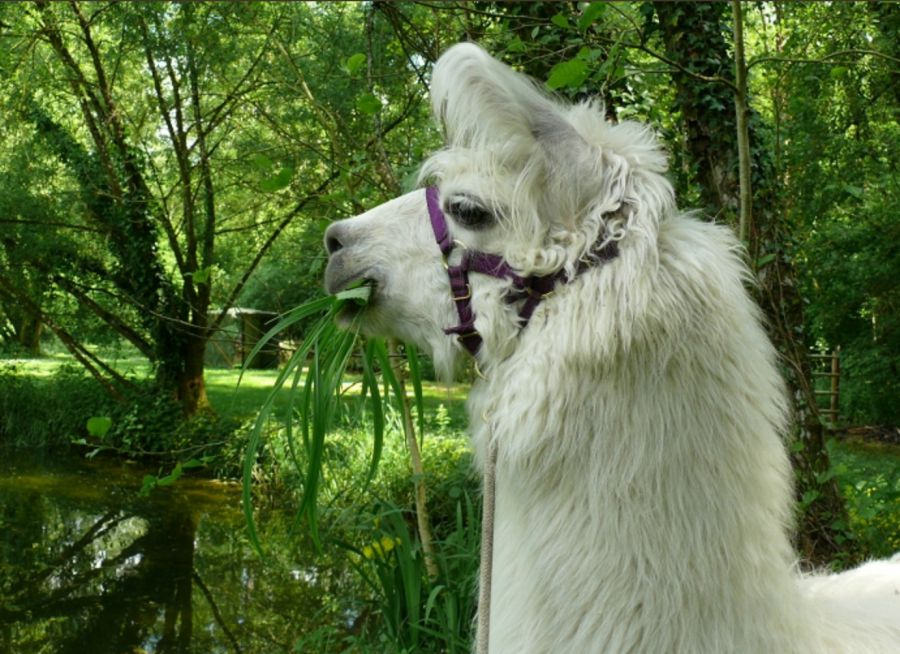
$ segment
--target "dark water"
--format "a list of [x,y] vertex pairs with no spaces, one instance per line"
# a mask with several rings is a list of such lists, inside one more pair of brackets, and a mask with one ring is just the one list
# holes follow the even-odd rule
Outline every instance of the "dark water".
[[325,652],[335,647],[335,626],[347,621],[334,597],[342,595],[345,575],[327,572],[328,568],[296,548],[297,539],[289,535],[292,517],[275,511],[261,513],[258,526],[270,557],[263,562],[248,545],[238,485],[185,478],[144,498],[138,496],[145,470],[114,463],[26,459],[5,455],[0,462],[0,654],[70,653],[74,654],[201,653]]

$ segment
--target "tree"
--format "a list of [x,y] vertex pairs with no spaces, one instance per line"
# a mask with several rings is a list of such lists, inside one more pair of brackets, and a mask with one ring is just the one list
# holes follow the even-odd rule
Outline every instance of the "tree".
[[773,121],[779,126],[777,148],[784,187],[785,220],[794,228],[800,291],[806,299],[810,339],[823,349],[842,348],[841,412],[850,423],[896,425],[900,419],[896,398],[900,390],[900,323],[895,319],[900,296],[896,280],[900,277],[900,259],[897,248],[898,224],[895,208],[898,198],[896,142],[898,138],[898,74],[900,63],[895,40],[898,13],[896,5],[839,5],[832,12],[819,5],[799,6],[785,4],[774,17],[778,47],[769,54],[767,86],[791,91],[771,94]]
[[[748,207],[749,199],[740,195],[753,193],[758,210],[753,223],[747,215],[741,222],[752,264],[760,279],[759,298],[766,315],[769,333],[783,358],[789,394],[793,399],[792,454],[798,478],[798,497],[801,509],[801,523],[798,535],[800,550],[807,559],[818,564],[830,561],[845,545],[847,524],[845,507],[832,473],[825,441],[825,430],[813,387],[809,354],[812,343],[805,327],[804,302],[798,290],[798,274],[792,250],[793,233],[779,208],[776,175],[758,118],[749,115],[746,79],[735,80],[730,71],[742,77],[750,64],[732,59],[726,48],[725,5],[708,5],[655,3],[667,56],[681,69],[673,77],[679,89],[678,103],[683,115],[701,118],[706,138],[688,139],[704,186],[710,187],[705,196],[731,214],[738,207]],[[742,9],[739,2],[734,4],[735,37],[742,36]],[[740,143],[746,148],[744,159],[753,165],[753,176],[748,169],[739,173]],[[693,61],[715,62],[715,70],[692,70]],[[728,84],[705,84],[703,78],[724,79]],[[743,55],[743,44],[735,44],[735,53]],[[744,130],[749,133],[749,143],[741,136]]]
[[[95,5],[73,1],[62,5],[41,0],[8,18],[7,52],[2,61],[17,136],[30,151],[60,167],[53,179],[75,199],[49,239],[68,254],[67,262],[43,259],[27,243],[48,220],[26,216],[21,202],[8,219],[15,229],[4,241],[7,264],[0,269],[2,294],[41,318],[98,379],[117,395],[127,383],[98,357],[66,323],[71,319],[59,305],[44,313],[36,291],[16,280],[16,265],[24,264],[50,281],[52,294],[62,294],[132,344],[155,365],[157,387],[178,401],[187,416],[207,407],[203,375],[205,345],[276,241],[289,231],[306,229],[309,213],[336,205],[353,206],[378,189],[379,177],[368,173],[370,162],[379,162],[373,147],[420,107],[421,89],[408,87],[406,76],[391,72],[404,65],[379,34],[371,53],[373,93],[359,94],[354,82],[354,29],[361,8],[352,6],[321,12],[306,5]],[[403,98],[385,113],[379,140],[366,135],[372,113],[380,112],[379,91]],[[90,233],[96,242],[82,252],[82,235]]]

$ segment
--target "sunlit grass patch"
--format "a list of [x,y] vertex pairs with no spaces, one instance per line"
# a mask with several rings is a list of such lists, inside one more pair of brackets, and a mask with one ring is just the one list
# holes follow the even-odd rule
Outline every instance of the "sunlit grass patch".
[[34,379],[43,380],[52,378],[63,366],[76,364],[74,358],[64,354],[55,354],[41,357],[27,358],[5,358],[0,361],[0,371],[26,375]]

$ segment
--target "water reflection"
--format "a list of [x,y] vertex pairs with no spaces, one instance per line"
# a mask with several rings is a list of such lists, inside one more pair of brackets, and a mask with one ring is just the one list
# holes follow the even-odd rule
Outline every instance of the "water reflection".
[[137,497],[143,471],[128,471],[112,464],[75,462],[62,467],[51,461],[6,461],[0,462],[0,653],[30,654],[35,653],[183,653],[327,651],[327,642],[313,650],[304,646],[309,634],[341,622],[342,608],[332,599],[346,592],[346,576],[296,550],[287,530],[292,517],[272,512],[262,517],[261,526],[273,559],[263,564],[251,550],[245,537],[237,487],[209,481],[186,481],[156,490],[150,498]]

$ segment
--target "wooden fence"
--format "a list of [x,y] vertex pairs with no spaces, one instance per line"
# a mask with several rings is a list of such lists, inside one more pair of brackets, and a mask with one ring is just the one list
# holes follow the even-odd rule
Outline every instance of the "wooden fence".
[[830,353],[818,353],[810,354],[814,391],[819,407],[819,412],[829,428],[834,428],[839,420],[840,376],[840,346]]

